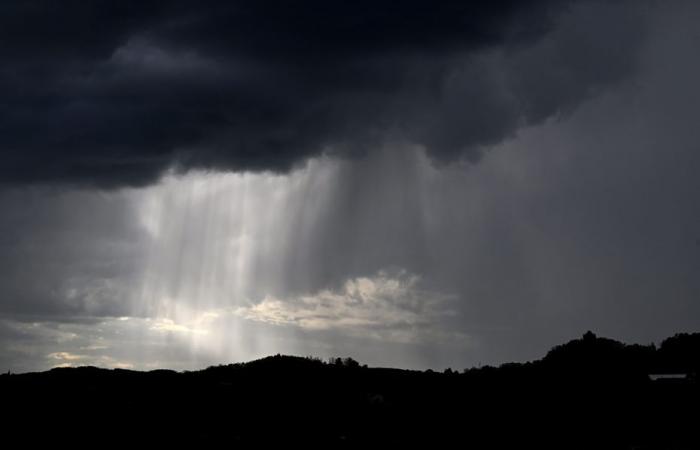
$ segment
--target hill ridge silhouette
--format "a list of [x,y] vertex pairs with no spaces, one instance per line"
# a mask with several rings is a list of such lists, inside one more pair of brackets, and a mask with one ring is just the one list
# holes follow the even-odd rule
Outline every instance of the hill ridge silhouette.
[[[577,370],[588,370],[591,363],[603,364],[605,369],[610,370],[622,369],[627,370],[645,371],[649,373],[685,373],[691,375],[700,371],[700,333],[678,333],[663,340],[658,347],[653,343],[647,345],[637,344],[628,344],[608,338],[598,336],[590,330],[581,337],[553,347],[542,358],[526,362],[508,362],[495,366],[488,365],[463,369],[461,373],[477,370],[484,370],[543,364],[551,368],[567,368]],[[362,365],[351,357],[332,357],[325,360],[319,357],[281,354],[280,353],[248,361],[214,365],[198,370],[179,371],[165,368],[154,369],[145,371],[121,368],[108,369],[90,365],[83,366],[50,368],[47,372],[95,369],[120,372],[161,373],[188,373],[230,369],[242,369],[255,367],[280,368],[287,369],[302,367],[306,368],[327,366],[380,369],[415,372],[435,373],[434,368],[425,370],[387,367],[370,367]],[[8,372],[0,376],[19,375],[23,374]],[[450,368],[444,371],[455,372]]]
[[441,444],[460,442],[473,448],[509,448],[532,445],[542,448],[650,448],[699,449],[700,397],[697,375],[700,364],[700,333],[679,333],[655,345],[626,344],[587,332],[582,337],[554,347],[541,358],[530,362],[441,371],[366,367],[351,358],[321,358],[277,354],[247,362],[217,365],[195,371],[103,369],[94,367],[58,368],[43,372],[0,375],[0,397],[10,417],[4,421],[8,439],[30,439],[30,443],[44,443],[68,430],[79,433],[86,443],[109,436],[116,443],[220,445],[241,441],[250,444],[278,443],[313,444]]

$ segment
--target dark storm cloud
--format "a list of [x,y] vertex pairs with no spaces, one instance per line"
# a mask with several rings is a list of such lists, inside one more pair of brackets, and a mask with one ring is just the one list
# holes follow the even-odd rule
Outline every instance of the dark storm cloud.
[[0,83],[1,183],[10,184],[53,182],[109,186],[149,184],[168,167],[284,171],[311,156],[326,152],[343,156],[357,154],[398,134],[426,147],[436,160],[478,159],[484,147],[512,136],[521,126],[536,123],[570,110],[602,88],[632,75],[645,28],[637,7],[627,2],[585,0],[573,1],[396,2],[384,1],[322,2],[269,1],[247,2],[186,2],[182,1],[102,2],[5,1],[0,8]]

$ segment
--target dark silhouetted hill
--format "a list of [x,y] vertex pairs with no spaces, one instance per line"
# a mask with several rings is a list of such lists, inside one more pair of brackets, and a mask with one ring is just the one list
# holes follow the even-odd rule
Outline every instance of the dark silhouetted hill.
[[110,370],[91,367],[53,369],[48,372],[0,375],[0,396],[6,416],[3,420],[3,440],[25,446],[69,443],[74,446],[129,445],[265,445],[383,445],[458,446],[470,448],[547,448],[700,449],[700,398],[697,380],[700,355],[700,334],[679,334],[663,341],[660,346],[628,345],[587,333],[581,338],[553,348],[539,361],[443,372],[369,368],[348,357],[324,361],[318,358],[277,355],[246,363],[214,366],[194,372]]

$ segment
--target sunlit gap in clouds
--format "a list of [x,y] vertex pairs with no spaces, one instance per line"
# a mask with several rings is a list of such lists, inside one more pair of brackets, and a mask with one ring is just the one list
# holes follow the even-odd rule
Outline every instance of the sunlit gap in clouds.
[[194,351],[209,353],[213,357],[238,357],[255,355],[261,343],[252,329],[242,327],[234,312],[265,295],[282,295],[285,291],[285,264],[289,262],[290,245],[303,243],[309,236],[304,235],[326,203],[338,164],[328,160],[312,160],[304,167],[286,175],[263,173],[192,173],[180,176],[168,175],[156,186],[145,190],[138,205],[139,220],[151,238],[144,269],[140,294],[135,297],[134,310],[139,316],[153,318],[156,330],[186,336]]
[[133,295],[130,322],[143,322],[131,332],[146,333],[152,342],[161,340],[165,346],[184,346],[188,361],[185,366],[254,358],[278,352],[330,356],[342,352],[357,357],[373,358],[356,352],[370,342],[379,356],[387,344],[408,352],[412,345],[451,339],[464,339],[459,333],[450,335],[436,327],[439,321],[454,314],[448,305],[454,298],[448,293],[431,291],[423,286],[421,275],[400,266],[400,260],[423,244],[430,214],[420,205],[426,180],[435,170],[419,149],[381,152],[381,170],[366,175],[363,164],[375,167],[377,162],[345,161],[329,158],[312,159],[303,167],[286,174],[198,172],[165,176],[158,185],[144,189],[136,197],[135,209],[140,226],[145,230],[144,266]]

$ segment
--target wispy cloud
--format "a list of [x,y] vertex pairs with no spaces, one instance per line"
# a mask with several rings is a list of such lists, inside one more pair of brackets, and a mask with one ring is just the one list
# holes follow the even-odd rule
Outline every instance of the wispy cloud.
[[131,369],[135,367],[131,362],[122,361],[106,355],[91,355],[77,354],[65,351],[54,352],[47,355],[47,358],[57,362],[51,367],[71,367],[89,365],[112,368]]
[[61,361],[75,361],[87,358],[83,355],[75,354],[68,352],[53,352],[48,355],[49,358],[55,359]]
[[198,328],[189,326],[179,323],[177,323],[171,319],[164,318],[156,320],[154,324],[150,328],[151,330],[165,332],[185,333],[202,334],[207,334],[208,330],[202,328]]
[[437,329],[441,317],[455,314],[449,307],[449,301],[454,299],[453,295],[423,289],[420,285],[421,277],[402,271],[392,274],[386,271],[381,271],[373,276],[348,279],[339,289],[326,289],[312,294],[283,299],[267,296],[260,302],[247,307],[237,308],[234,313],[249,320],[276,325],[292,325],[308,330],[323,330],[344,331],[353,334],[361,334],[367,337],[402,342],[411,342],[428,338],[444,337],[448,334]]

